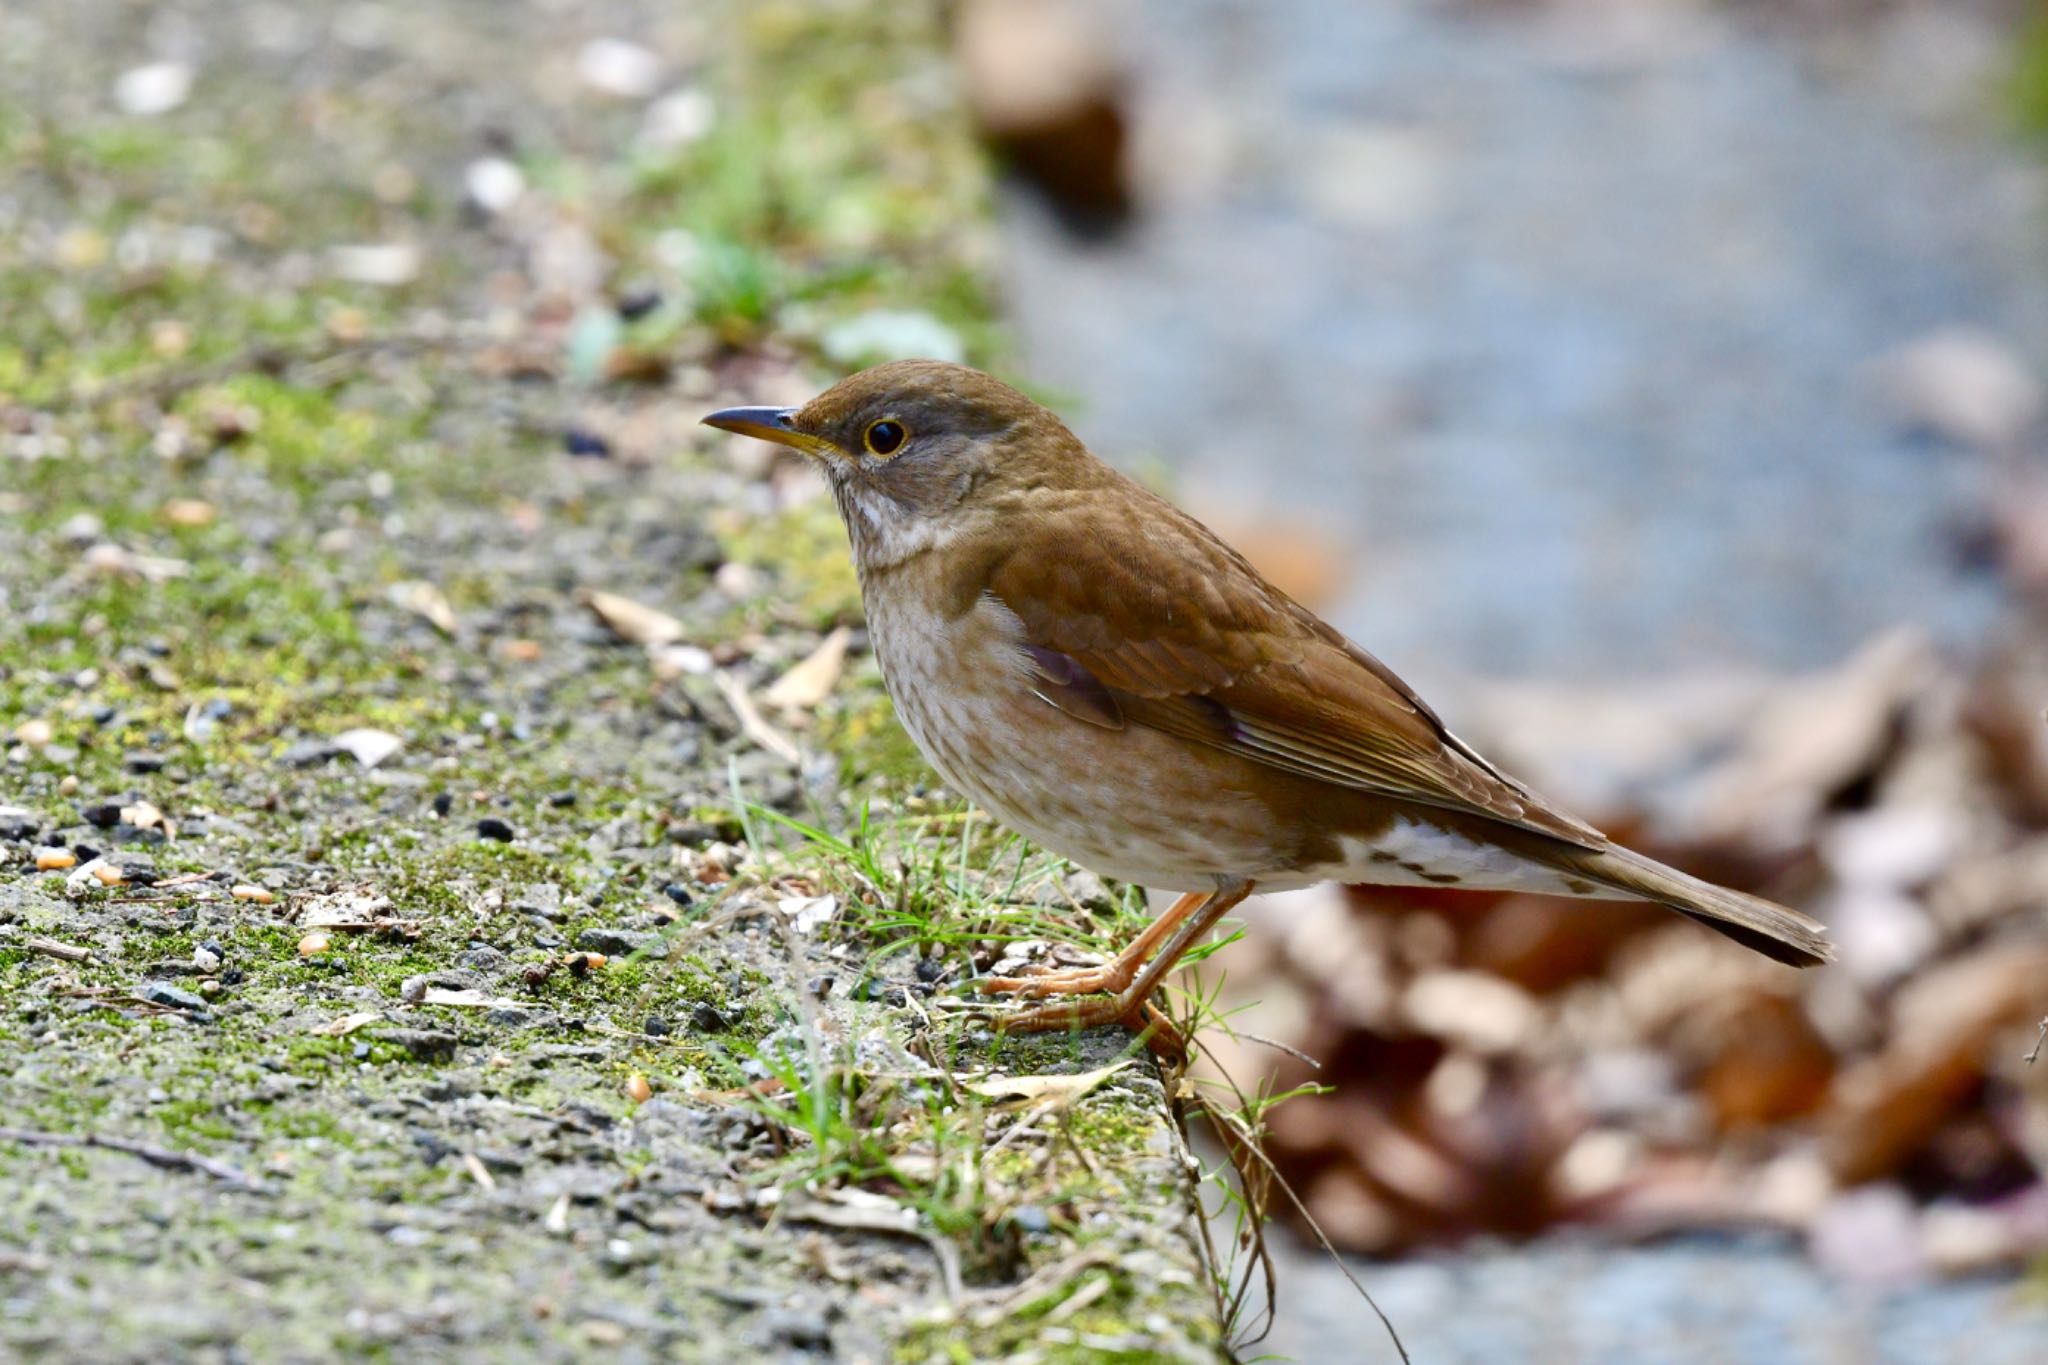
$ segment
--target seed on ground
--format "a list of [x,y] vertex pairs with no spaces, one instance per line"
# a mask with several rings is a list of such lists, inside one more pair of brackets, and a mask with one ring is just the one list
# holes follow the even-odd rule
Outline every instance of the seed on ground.
[[110,887],[122,884],[125,879],[123,872],[119,867],[111,865],[103,865],[92,869],[93,876],[103,884]]
[[636,1105],[645,1103],[652,1098],[653,1092],[651,1085],[645,1076],[637,1073],[630,1076],[626,1086],[627,1093]]
[[36,868],[41,871],[59,870],[73,867],[77,861],[76,856],[68,850],[56,848],[43,848],[36,851]]
[[273,893],[263,887],[251,884],[237,884],[231,890],[231,895],[234,899],[270,905],[275,900]]
[[327,935],[319,933],[309,933],[300,939],[297,952],[303,957],[315,956],[326,952],[330,946],[330,940]]

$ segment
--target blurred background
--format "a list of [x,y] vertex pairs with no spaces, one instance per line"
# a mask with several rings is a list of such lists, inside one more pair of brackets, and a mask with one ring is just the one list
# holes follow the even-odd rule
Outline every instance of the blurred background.
[[[1246,1087],[1331,1086],[1268,1111],[1272,1156],[1424,1361],[2038,1360],[2048,1339],[2048,1063],[2031,1061],[2048,995],[2048,493],[2042,379],[2048,368],[2048,18],[2017,0],[1039,0],[321,4],[85,1],[0,8],[0,438],[7,513],[33,517],[42,469],[69,458],[203,463],[251,434],[282,449],[297,400],[232,378],[254,368],[366,355],[413,451],[498,439],[646,475],[634,526],[604,552],[658,580],[665,478],[716,401],[796,401],[856,365],[907,353],[977,361],[1056,403],[1095,450],[1171,492],[1429,695],[1460,732],[1560,801],[1662,859],[1806,908],[1832,927],[1842,965],[1795,976],[1652,912],[1513,897],[1324,888],[1249,906],[1247,940],[1219,960],[1243,1042],[1216,1039],[1217,1062]],[[717,589],[746,603],[748,556],[816,551],[800,610],[816,624],[858,620],[829,516],[803,472],[725,444],[742,478]],[[1276,1239],[1283,1269],[1272,1350],[1305,1360],[1391,1359],[1369,1311],[1306,1241]],[[349,465],[345,425],[299,454],[323,553],[372,540],[411,566],[446,550]],[[167,549],[205,524],[74,525],[64,538]],[[70,420],[65,384],[119,399],[104,426]],[[421,352],[459,356],[427,390],[411,369]]]

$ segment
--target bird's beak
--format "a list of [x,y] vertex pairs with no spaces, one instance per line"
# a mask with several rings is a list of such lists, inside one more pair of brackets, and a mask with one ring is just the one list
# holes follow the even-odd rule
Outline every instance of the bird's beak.
[[799,409],[757,406],[730,408],[714,412],[701,419],[702,424],[784,445],[821,459],[837,449],[824,438],[797,429],[793,422]]

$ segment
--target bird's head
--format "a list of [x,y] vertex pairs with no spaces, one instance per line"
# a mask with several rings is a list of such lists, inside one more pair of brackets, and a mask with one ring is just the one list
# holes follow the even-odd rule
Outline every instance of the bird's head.
[[705,424],[792,447],[818,462],[830,482],[853,540],[856,557],[865,566],[888,563],[937,544],[979,520],[1000,515],[1031,490],[1083,486],[1107,474],[1057,417],[1016,390],[970,367],[929,360],[906,360],[884,364],[849,376],[799,408],[741,407],[714,412],[702,419]]

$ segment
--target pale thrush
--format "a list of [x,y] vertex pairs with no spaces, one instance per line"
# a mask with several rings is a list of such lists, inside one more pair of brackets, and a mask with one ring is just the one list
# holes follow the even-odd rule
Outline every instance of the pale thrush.
[[1154,986],[1219,917],[1255,889],[1290,889],[1322,881],[1517,891],[1662,903],[1780,962],[1807,966],[1832,956],[1819,924],[1771,902],[1704,882],[1628,849],[1543,801],[1457,738],[1390,669],[1275,587],[1203,525],[1097,459],[1050,411],[987,375],[956,364],[901,360],[850,376],[800,408],[731,408],[704,418],[710,425],[794,447],[821,465],[850,534],[875,654],[903,725],[946,781],[1016,831],[1083,866],[1115,879],[1186,893],[1107,966],[984,981],[985,988],[1034,996],[1105,992],[1100,998],[1009,1015],[1006,1028],[1028,1030],[1138,1019]]

